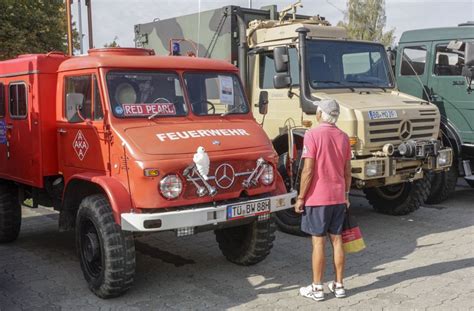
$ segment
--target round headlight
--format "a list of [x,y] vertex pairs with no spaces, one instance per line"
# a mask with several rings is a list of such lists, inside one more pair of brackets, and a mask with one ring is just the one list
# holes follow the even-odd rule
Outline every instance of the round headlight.
[[262,174],[260,178],[261,182],[265,185],[269,185],[273,183],[274,177],[274,171],[272,166],[268,164],[267,163],[263,169],[263,170]]
[[170,199],[175,199],[181,194],[183,187],[181,179],[176,175],[166,175],[160,182],[160,189],[161,193],[165,198]]

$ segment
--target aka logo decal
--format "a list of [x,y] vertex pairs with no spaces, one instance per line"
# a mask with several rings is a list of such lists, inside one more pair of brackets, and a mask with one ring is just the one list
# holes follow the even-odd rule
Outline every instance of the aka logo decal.
[[87,141],[81,130],[80,129],[77,133],[75,138],[73,142],[73,148],[75,151],[78,157],[81,161],[83,160],[88,150],[89,146]]

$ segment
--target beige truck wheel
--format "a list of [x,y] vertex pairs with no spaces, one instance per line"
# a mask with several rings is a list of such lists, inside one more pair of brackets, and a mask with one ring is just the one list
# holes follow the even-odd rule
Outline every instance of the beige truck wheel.
[[[306,236],[308,235],[301,230],[301,215],[296,213],[293,209],[287,209],[282,211],[275,213],[275,221],[279,229],[283,232],[294,235],[301,236]],[[283,179],[288,190],[290,190],[291,183],[287,171],[288,151],[279,155],[278,170]],[[298,155],[293,167],[293,172],[300,174],[300,170],[302,169],[298,163],[299,163],[301,155],[301,150],[298,150]],[[299,191],[299,177],[294,183],[294,187]]]
[[425,203],[432,204],[437,204],[442,202],[447,199],[454,194],[457,182],[458,176],[458,169],[454,164],[448,171],[444,172],[437,173],[432,175],[431,189],[430,193]]
[[21,226],[21,206],[18,199],[18,189],[15,185],[1,181],[0,186],[0,243],[7,243],[16,240],[19,234]]
[[215,230],[216,240],[223,254],[229,261],[239,265],[247,266],[257,264],[266,258],[269,254],[272,247],[275,236],[276,227],[272,216],[269,220],[263,221],[255,221],[249,224],[233,227],[223,229]]
[[364,189],[367,199],[374,209],[378,212],[391,215],[405,215],[413,212],[419,208],[427,199],[431,188],[431,178],[429,174],[424,174],[423,178],[413,182],[408,182],[400,184],[373,188]]

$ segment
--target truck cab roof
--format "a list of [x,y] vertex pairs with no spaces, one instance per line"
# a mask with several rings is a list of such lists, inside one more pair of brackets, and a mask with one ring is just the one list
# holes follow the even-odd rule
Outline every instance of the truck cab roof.
[[125,69],[130,68],[158,69],[179,70],[203,70],[226,71],[238,71],[237,68],[228,62],[197,57],[177,56],[156,56],[153,51],[148,49],[126,48],[108,48],[106,49],[95,49],[89,50],[87,55],[70,58],[62,63],[59,68],[59,71],[68,71],[89,68],[100,68],[104,67]]
[[466,24],[466,25],[455,27],[431,28],[406,31],[402,34],[399,42],[402,43],[413,42],[428,41],[432,41],[449,40],[456,39],[460,40],[465,39],[469,39],[474,37],[474,24]]

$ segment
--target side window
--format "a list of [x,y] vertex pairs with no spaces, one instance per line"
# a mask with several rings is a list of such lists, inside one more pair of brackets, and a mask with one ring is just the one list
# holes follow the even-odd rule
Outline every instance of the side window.
[[425,70],[427,54],[426,46],[421,45],[415,46],[406,47],[403,49],[401,66],[400,73],[402,76],[406,76],[423,75]]
[[440,76],[460,76],[462,72],[462,68],[464,65],[464,58],[459,56],[459,54],[452,50],[447,48],[447,45],[437,45],[436,48],[436,53],[434,70],[434,74]]
[[25,83],[14,83],[9,85],[9,106],[10,116],[13,118],[26,118],[27,114],[27,89]]
[[96,76],[94,74],[93,78],[94,84],[94,120],[103,120],[104,116],[101,99]]
[[91,119],[92,103],[91,97],[92,97],[92,75],[85,75],[83,76],[73,76],[65,78],[65,109],[68,109],[67,104],[68,98],[73,98],[73,97],[81,99],[81,102],[79,106],[78,113],[66,114],[68,121],[72,123],[82,122],[81,115],[83,119]]
[[5,115],[5,91],[4,84],[2,83],[0,83],[0,117],[4,117]]
[[[273,78],[276,73],[275,71],[273,55],[272,53],[264,53],[260,55],[259,85],[260,89],[273,89]],[[290,73],[292,80],[292,85],[299,85],[299,72],[298,57],[297,53],[296,48],[289,48],[289,59]]]

